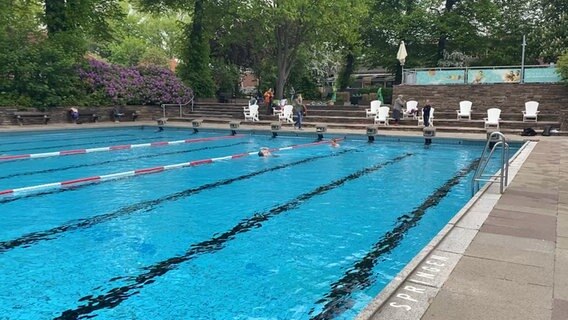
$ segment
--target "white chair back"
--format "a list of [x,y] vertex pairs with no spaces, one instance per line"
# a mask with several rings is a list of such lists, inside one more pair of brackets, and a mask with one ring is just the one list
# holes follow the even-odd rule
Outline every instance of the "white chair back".
[[529,101],[525,103],[525,115],[534,116],[536,116],[538,110],[539,104],[538,102],[534,101]]
[[374,123],[377,124],[382,124],[386,126],[390,125],[389,124],[388,120],[388,116],[390,108],[388,107],[380,107],[374,119]]
[[390,108],[388,107],[379,107],[379,112],[377,112],[377,118],[379,118],[379,120],[386,120],[389,115]]
[[487,121],[487,122],[494,123],[499,121],[501,110],[498,108],[491,108],[487,110],[487,116],[488,114]]
[[255,104],[254,105],[250,105],[247,109],[245,106],[244,114],[245,120],[259,121],[259,114],[258,112],[259,106]]
[[293,114],[293,105],[285,105],[283,108],[283,114]]
[[249,111],[252,115],[253,114],[257,115],[258,113],[259,106],[256,104],[252,105],[250,105],[249,107]]
[[417,109],[418,105],[418,102],[414,100],[409,100],[411,101],[407,101],[406,105],[406,109],[407,113],[409,113],[413,110]]
[[370,104],[370,112],[374,114],[376,114],[378,111],[381,105],[381,101],[379,100],[372,100]]
[[459,104],[460,111],[460,115],[468,115],[471,113],[472,103],[471,101],[460,101]]
[[290,123],[293,123],[293,105],[286,105],[282,108],[282,112],[279,115],[279,120],[281,121],[283,120]]

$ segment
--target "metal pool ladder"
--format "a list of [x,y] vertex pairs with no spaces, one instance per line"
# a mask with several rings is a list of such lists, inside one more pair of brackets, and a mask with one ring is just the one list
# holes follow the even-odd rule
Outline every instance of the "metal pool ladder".
[[[501,132],[495,131],[489,134],[488,138],[472,180],[472,184],[471,188],[472,192],[472,197],[479,189],[480,181],[492,182],[499,181],[500,183],[500,193],[504,193],[504,187],[506,187],[508,183],[509,157],[509,145],[505,137]],[[494,153],[499,147],[501,150],[500,169],[499,174],[495,175],[487,174],[483,174]]]

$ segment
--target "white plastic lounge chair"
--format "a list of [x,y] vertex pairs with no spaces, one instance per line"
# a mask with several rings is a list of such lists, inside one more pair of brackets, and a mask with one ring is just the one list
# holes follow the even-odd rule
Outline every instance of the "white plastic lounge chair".
[[272,106],[273,114],[274,115],[280,116],[280,115],[282,112],[284,107],[287,103],[287,99],[282,99],[278,100],[274,100],[274,102],[278,107],[279,108],[273,107]]
[[294,123],[293,118],[293,106],[291,105],[285,105],[282,110],[282,112],[278,115],[279,119],[279,121],[284,121],[290,123]]
[[248,107],[243,107],[243,112],[247,112],[249,111],[251,106],[253,105],[257,105],[257,103],[256,102],[252,104],[251,104],[250,100],[248,103]]
[[487,110],[487,118],[484,118],[485,124],[485,129],[491,128],[492,127],[496,127],[494,128],[499,129],[499,123],[501,110],[498,108],[491,108]]
[[459,104],[459,110],[457,110],[457,120],[461,120],[466,118],[469,120],[471,120],[471,114],[472,102],[470,101],[460,101]]
[[530,121],[538,122],[537,121],[537,119],[539,111],[538,112],[539,103],[535,101],[529,101],[525,103],[525,111],[522,111],[523,115],[523,122]]
[[258,121],[259,121],[259,115],[258,110],[259,106],[255,104],[256,105],[251,105],[246,111],[246,109],[243,111],[245,120]]
[[376,116],[381,105],[381,101],[379,100],[372,100],[370,104],[370,109],[366,109],[366,116],[367,118]]
[[276,107],[272,107],[274,117],[275,116],[279,116],[282,112],[282,108],[278,109]]
[[376,116],[375,117],[374,122],[375,124],[389,126],[388,117],[390,109],[389,107],[379,107],[379,109]]
[[[433,121],[434,123],[434,114],[435,108],[431,107],[430,110],[429,122],[429,126],[432,127],[434,126]],[[424,125],[424,122],[423,111],[422,109],[421,115],[417,118],[418,122],[418,126]]]
[[406,118],[412,116],[413,119],[417,119],[417,111],[414,113],[411,112],[414,110],[418,110],[418,102],[414,100],[410,100],[406,102],[406,109],[403,113],[403,118]]

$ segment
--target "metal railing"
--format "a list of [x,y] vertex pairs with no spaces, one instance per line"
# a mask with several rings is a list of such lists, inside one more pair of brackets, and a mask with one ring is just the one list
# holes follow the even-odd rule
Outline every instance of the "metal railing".
[[183,117],[185,115],[190,115],[190,113],[184,113],[182,109],[186,106],[190,106],[190,112],[194,112],[194,96],[192,95],[189,101],[185,103],[175,104],[161,104],[160,107],[162,108],[162,112],[164,119],[166,116],[166,108],[169,107],[179,107],[179,117]]
[[[489,134],[488,138],[472,180],[471,191],[472,189],[472,197],[479,190],[481,181],[490,182],[500,181],[500,193],[504,193],[504,189],[508,184],[509,156],[509,145],[507,142],[506,137],[500,132],[496,131]],[[498,175],[483,174],[494,153],[498,148],[501,148],[500,169]]]

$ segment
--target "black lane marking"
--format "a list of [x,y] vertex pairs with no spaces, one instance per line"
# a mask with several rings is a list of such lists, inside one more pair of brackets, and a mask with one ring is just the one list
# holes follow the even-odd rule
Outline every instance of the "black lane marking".
[[231,144],[220,146],[205,147],[194,149],[171,152],[159,153],[161,154],[145,155],[141,156],[124,158],[99,162],[89,163],[82,164],[58,168],[48,169],[30,172],[18,173],[0,177],[0,180],[22,176],[26,176],[33,175],[37,174],[50,173],[67,170],[100,165],[112,163],[128,161],[140,159],[151,158],[169,155],[186,153],[223,148],[245,144],[247,144],[250,142],[240,142]]
[[347,182],[354,180],[402,160],[412,155],[408,153],[387,161],[365,168],[325,185],[320,186],[309,192],[305,193],[290,201],[272,208],[266,212],[256,213],[249,218],[242,220],[231,229],[217,235],[210,239],[191,245],[184,255],[173,257],[143,268],[146,272],[137,276],[115,277],[111,281],[121,280],[134,282],[133,283],[111,289],[107,293],[97,296],[88,295],[78,300],[86,303],[74,309],[67,310],[54,319],[58,320],[69,319],[83,319],[93,317],[88,314],[94,311],[107,308],[114,308],[131,296],[137,294],[145,285],[153,283],[155,278],[159,277],[174,269],[180,264],[204,254],[213,253],[223,249],[226,243],[236,238],[237,235],[262,227],[262,223],[277,215],[301,206],[305,201],[341,186]]
[[437,206],[444,197],[447,196],[453,186],[457,185],[463,177],[467,176],[478,165],[479,159],[477,159],[461,170],[453,177],[445,182],[442,186],[437,189],[419,206],[408,214],[403,215],[398,218],[398,223],[392,230],[388,232],[377,242],[373,245],[371,250],[362,258],[346,271],[343,277],[331,285],[331,291],[327,293],[324,297],[315,303],[320,304],[325,303],[323,310],[309,319],[318,320],[333,319],[352,307],[351,294],[357,290],[362,290],[372,285],[376,281],[373,278],[373,269],[376,265],[380,256],[389,252],[398,246],[407,231],[416,226],[428,209]]
[[[42,143],[51,142],[69,141],[82,140],[101,138],[108,138],[108,136],[102,135],[98,136],[77,137],[67,138],[56,139],[46,140],[42,140]],[[7,142],[1,144],[2,146],[9,145],[13,145],[15,144],[20,145],[25,144],[36,143],[37,145],[38,141],[37,140],[33,140],[31,141]],[[117,137],[130,136],[136,136],[132,134],[121,134],[119,135],[112,135],[113,138]],[[69,134],[70,132],[66,133]]]
[[[16,149],[1,151],[9,153],[21,151],[40,150],[52,149],[59,148],[65,148],[67,151],[69,147],[82,146],[86,146],[99,145],[106,142],[93,142],[89,143],[67,144],[60,145],[50,146],[45,146],[30,148]],[[117,143],[126,142],[135,142],[155,141],[157,137],[147,137],[145,138],[128,139],[108,141],[113,144]],[[45,151],[48,152],[57,152],[55,151]],[[130,148],[125,150],[131,150]],[[106,147],[104,146],[98,146],[101,147]],[[41,159],[40,157],[36,159]],[[28,158],[25,159],[28,160]]]
[[61,234],[79,229],[84,229],[121,217],[132,214],[138,211],[148,211],[165,202],[174,201],[194,195],[202,191],[230,184],[239,181],[249,179],[262,174],[314,161],[321,159],[344,154],[351,151],[347,149],[333,154],[312,157],[286,164],[276,166],[236,177],[205,184],[198,187],[167,195],[157,199],[139,202],[122,208],[112,212],[95,216],[89,218],[76,220],[66,224],[50,229],[27,234],[15,239],[0,242],[0,254],[19,247],[27,248],[38,242],[56,239]]

